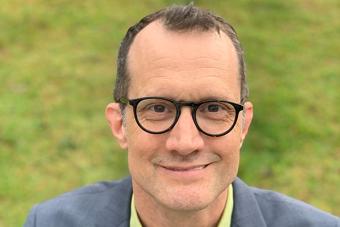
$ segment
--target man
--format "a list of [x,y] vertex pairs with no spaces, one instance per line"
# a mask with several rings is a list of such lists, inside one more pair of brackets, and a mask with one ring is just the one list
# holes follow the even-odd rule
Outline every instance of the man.
[[118,182],[100,183],[82,188],[41,204],[32,209],[25,226],[146,226],[151,227],[166,226],[257,226],[340,226],[338,218],[303,203],[276,193],[248,187],[237,176],[241,147],[251,123],[253,112],[253,105],[247,100],[248,92],[246,83],[243,54],[234,29],[221,18],[198,8],[189,5],[170,7],[147,16],[134,26],[129,29],[121,45],[118,58],[118,70],[114,97],[116,102],[108,105],[106,109],[106,116],[110,127],[121,147],[128,150],[128,161],[131,177]]

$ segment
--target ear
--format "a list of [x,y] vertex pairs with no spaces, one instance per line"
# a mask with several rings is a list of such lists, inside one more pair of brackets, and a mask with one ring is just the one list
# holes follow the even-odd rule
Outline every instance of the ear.
[[106,118],[111,129],[113,135],[117,140],[121,148],[126,149],[127,149],[128,145],[127,146],[127,141],[125,129],[123,125],[123,118],[122,113],[120,107],[118,103],[111,103],[107,105],[105,113],[106,114]]
[[241,142],[240,147],[241,147],[246,136],[248,132],[248,130],[251,124],[253,116],[253,106],[251,102],[245,102],[244,107],[244,113],[242,113],[243,120],[242,125],[241,138]]

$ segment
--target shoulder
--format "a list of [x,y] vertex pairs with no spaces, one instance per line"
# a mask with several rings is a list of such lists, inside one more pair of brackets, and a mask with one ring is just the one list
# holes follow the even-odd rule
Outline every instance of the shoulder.
[[337,226],[336,222],[339,222],[336,217],[328,213],[318,209],[304,202],[300,201],[279,193],[267,190],[260,189],[252,187],[251,189],[258,203],[264,217],[268,220],[273,220],[276,222],[284,222],[299,223],[299,226]]
[[129,206],[132,189],[131,188],[131,182],[130,177],[119,181],[105,182],[99,182],[95,184],[86,186],[63,194],[57,197],[39,204],[32,209],[26,221],[25,226],[56,226],[58,222],[58,226],[94,226],[98,224],[98,222],[103,222],[107,219],[107,221],[115,221],[119,222],[124,220],[129,213]]
[[267,190],[260,189],[253,187],[249,187],[239,180],[238,181],[237,185],[244,188],[242,192],[248,193],[248,199],[254,199],[254,204],[255,202],[259,213],[262,217],[267,226],[305,226],[312,227],[323,226],[327,227],[329,226],[340,227],[340,219],[328,213],[318,209],[306,203],[287,196],[280,193]]

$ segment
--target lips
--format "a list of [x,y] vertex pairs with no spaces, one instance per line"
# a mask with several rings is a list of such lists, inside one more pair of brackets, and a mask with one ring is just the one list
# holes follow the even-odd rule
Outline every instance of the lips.
[[205,164],[203,165],[187,166],[188,167],[174,166],[161,166],[164,168],[168,170],[175,171],[179,171],[177,172],[184,171],[188,171],[201,170],[207,167],[210,164]]

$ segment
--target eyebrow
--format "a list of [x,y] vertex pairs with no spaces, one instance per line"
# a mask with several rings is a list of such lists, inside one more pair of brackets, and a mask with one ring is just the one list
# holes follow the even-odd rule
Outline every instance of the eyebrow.
[[181,102],[195,102],[213,101],[230,101],[235,102],[237,103],[241,101],[235,100],[233,98],[225,96],[205,96],[198,99],[179,99],[177,98],[173,95],[147,95],[143,97],[161,97],[170,99]]
[[214,100],[219,100],[223,101],[221,100],[225,101],[223,100],[230,101],[235,101],[231,98],[226,96],[220,97],[222,96],[209,96],[205,97],[201,99],[199,99],[199,101],[203,101]]

